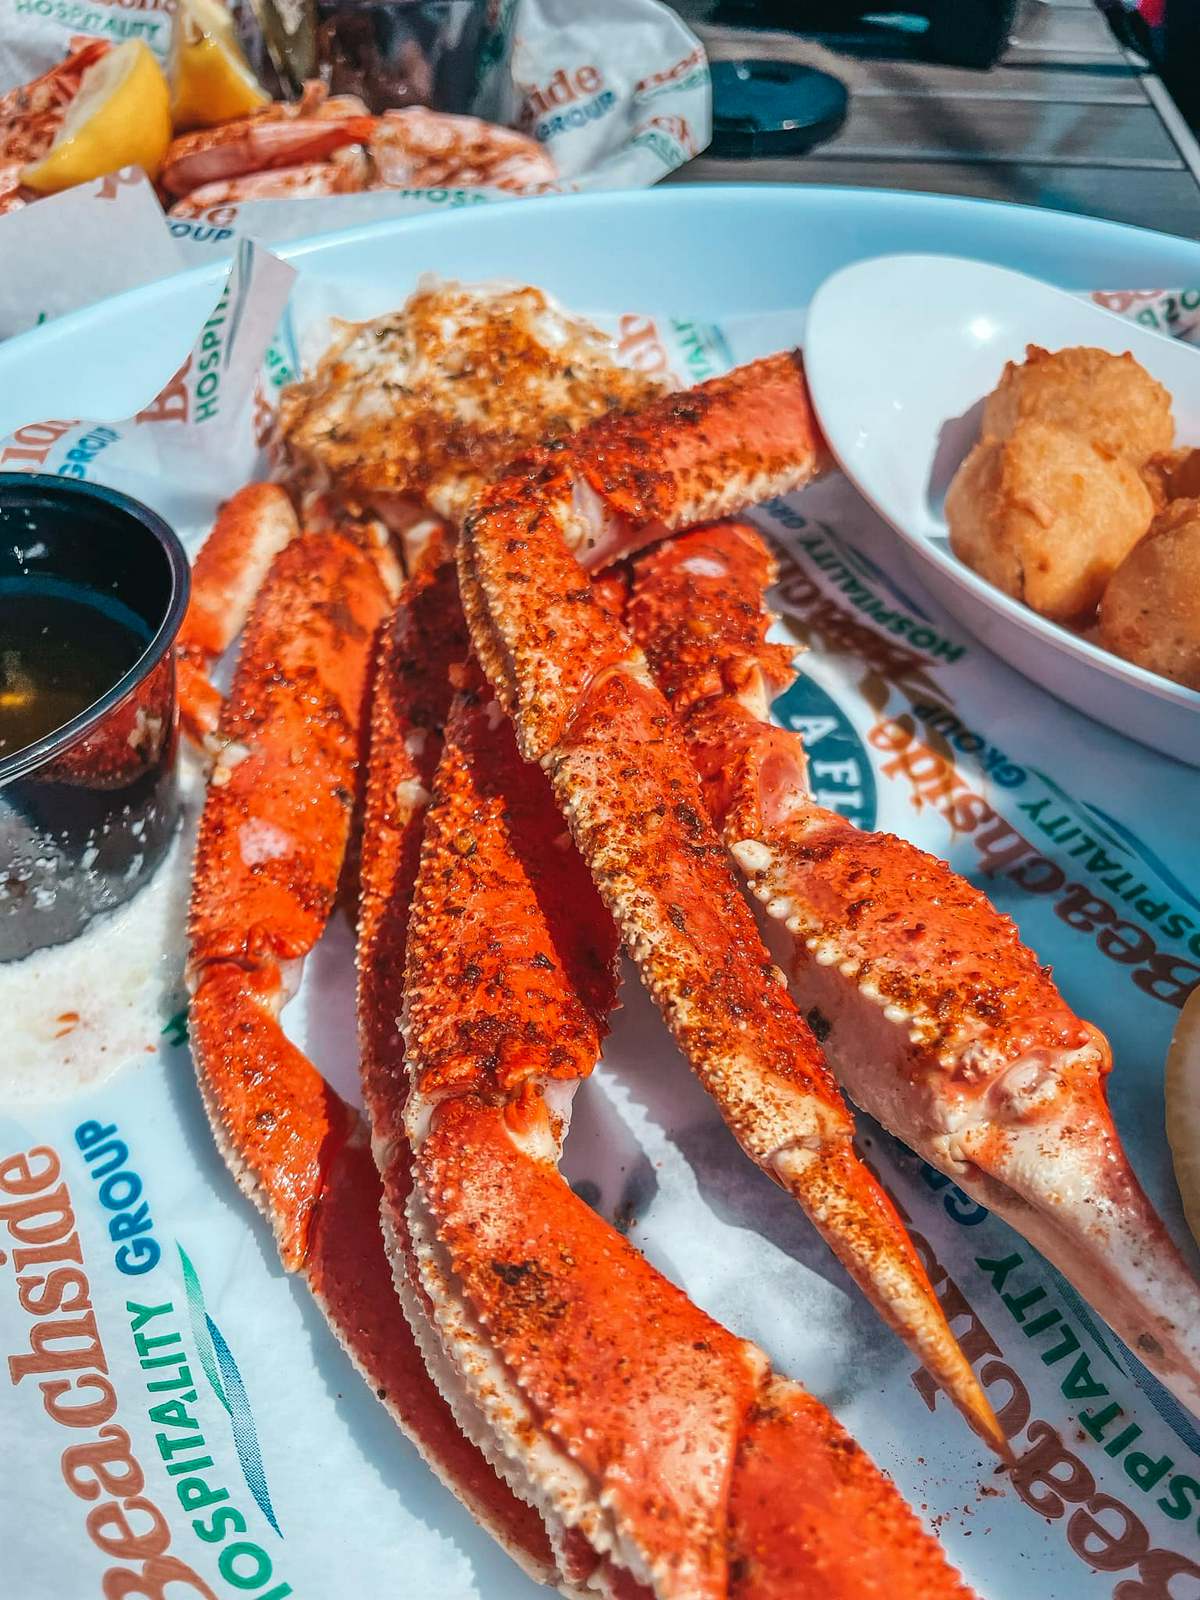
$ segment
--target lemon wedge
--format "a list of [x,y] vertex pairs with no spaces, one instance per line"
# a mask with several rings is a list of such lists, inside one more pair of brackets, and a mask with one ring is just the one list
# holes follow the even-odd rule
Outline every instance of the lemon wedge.
[[1177,1022],[1167,1056],[1165,1076],[1165,1103],[1167,1135],[1172,1154],[1176,1178],[1188,1224],[1194,1236],[1200,1243],[1200,991],[1199,987],[1189,997]]
[[83,74],[77,94],[67,108],[58,132],[45,157],[22,170],[21,183],[43,194],[54,193],[129,166],[139,166],[151,177],[156,176],[171,136],[167,82],[152,52],[140,41],[128,41],[109,52]]
[[257,81],[240,47],[232,17],[219,0],[180,0],[174,18],[168,66],[173,124],[178,131],[214,126],[246,115],[268,102],[270,97]]

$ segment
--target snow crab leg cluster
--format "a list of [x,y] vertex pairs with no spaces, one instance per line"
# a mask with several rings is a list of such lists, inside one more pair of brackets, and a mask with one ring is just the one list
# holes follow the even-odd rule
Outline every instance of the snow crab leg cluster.
[[[713,1322],[572,1192],[556,1170],[574,1089],[592,1069],[616,994],[617,933],[575,852],[545,848],[557,825],[554,795],[543,776],[520,759],[510,727],[479,677],[468,677],[451,710],[428,811],[408,938],[406,1030],[412,1084],[405,1115],[409,1146],[380,1151],[386,1165],[412,1166],[405,1218],[390,1219],[401,1282],[408,1260],[417,1276],[405,1289],[419,1336],[460,1423],[519,1495],[539,1507],[567,1583],[612,1593],[694,1597],[803,1594],[817,1578],[834,1594],[865,1594],[886,1572],[903,1593],[965,1596],[934,1542],[820,1403],[771,1371],[763,1353]],[[848,1535],[855,1516],[868,1517],[873,1534],[865,1551]]]
[[[766,715],[792,664],[765,636],[771,559],[754,530],[729,522],[677,533],[800,485],[824,464],[797,357],[783,355],[669,398],[614,366],[602,340],[530,290],[469,290],[424,287],[400,314],[343,334],[315,375],[283,397],[284,470],[292,490],[252,485],[226,507],[197,563],[196,610],[181,635],[185,724],[216,758],[201,826],[190,924],[193,1046],[205,1101],[231,1170],[271,1220],[285,1266],[305,1274],[339,1339],[433,1467],[527,1571],[571,1594],[707,1596],[960,1597],[968,1593],[899,1497],[818,1401],[700,1311],[573,1193],[556,1170],[575,1090],[594,1067],[616,996],[615,955],[623,943],[685,1054],[747,1153],[798,1199],[835,1252],[980,1433],[1003,1452],[1005,1442],[889,1200],[852,1150],[852,1126],[806,1012],[850,1093],[932,1161],[1018,1196],[1005,1213],[1096,1289],[1098,1257],[1142,1313],[1140,1351],[1187,1395],[1200,1365],[1163,1292],[1194,1306],[1196,1289],[1128,1169],[1104,1107],[1100,1036],[1072,1016],[1009,924],[946,868],[896,839],[860,833],[807,799],[802,748]],[[279,1025],[298,967],[356,877],[363,1120],[335,1094]],[[796,1008],[741,895],[730,856],[794,942]],[[231,695],[222,703],[206,673],[245,624]],[[1112,1246],[1138,1229],[1146,1249],[1139,1279]],[[1059,1203],[1104,1171],[1098,1210]],[[904,884],[926,886],[947,908],[929,913]],[[1082,1110],[1082,1143],[1055,1137]]]
[[[381,1187],[365,1126],[284,1034],[278,1019],[297,967],[315,944],[334,905],[350,835],[368,682],[377,633],[394,603],[394,575],[375,542],[350,529],[298,535],[277,553],[249,613],[236,674],[224,703],[209,684],[190,709],[189,724],[207,730],[221,752],[211,774],[198,842],[189,927],[192,998],[189,1022],[204,1100],[220,1147],[236,1178],[271,1221],[285,1268],[303,1274],[342,1345],[429,1464],[532,1575],[546,1581],[556,1570],[539,1518],[495,1477],[458,1428],[429,1376],[395,1295],[379,1229]],[[278,491],[252,487],[223,509],[201,569],[225,577],[231,617],[247,595],[246,576],[279,533]],[[200,595],[219,613],[221,593],[215,586]]]
[[476,651],[514,725],[523,755],[545,767],[570,830],[668,1027],[747,1154],[797,1199],[845,1267],[986,1439],[1002,1442],[991,1411],[950,1331],[917,1255],[884,1191],[852,1150],[853,1126],[811,1030],[789,997],[760,938],[706,810],[699,778],[680,729],[632,637],[597,602],[569,546],[602,565],[670,526],[700,520],[711,505],[725,508],[797,487],[814,474],[820,450],[799,363],[785,354],[699,388],[652,404],[636,418],[615,417],[592,426],[573,446],[536,455],[483,494],[465,524],[459,555],[460,585]]

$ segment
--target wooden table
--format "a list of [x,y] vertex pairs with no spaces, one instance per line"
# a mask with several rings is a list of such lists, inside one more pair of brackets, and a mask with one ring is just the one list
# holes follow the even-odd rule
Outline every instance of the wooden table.
[[779,181],[897,188],[989,197],[1076,211],[1195,237],[1200,236],[1200,148],[1160,82],[1138,58],[1120,47],[1090,0],[1022,0],[1008,52],[988,73],[931,65],[896,52],[882,56],[877,35],[809,36],[715,25],[691,18],[712,59],[781,57],[822,68],[841,78],[851,92],[849,116],[841,134],[806,157],[728,161],[702,156],[676,173],[673,181]]

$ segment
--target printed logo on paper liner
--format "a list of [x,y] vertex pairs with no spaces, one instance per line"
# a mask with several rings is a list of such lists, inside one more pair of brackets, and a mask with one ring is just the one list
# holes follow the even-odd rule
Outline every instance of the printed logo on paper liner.
[[940,633],[890,580],[827,525],[803,517],[788,502],[774,501],[765,520],[781,547],[781,571],[772,602],[794,634],[849,674],[871,709],[871,721],[864,734],[876,779],[885,790],[893,783],[907,789],[916,812],[941,818],[950,832],[942,841],[928,841],[1021,921],[1021,911],[1006,895],[1043,901],[1066,927],[1094,944],[1100,954],[1118,965],[1141,993],[1177,1009],[1200,981],[1200,918],[1194,898],[1174,871],[1127,827],[1074,798],[1044,772],[1014,760],[977,718],[973,727],[956,708],[949,684],[978,671],[978,662],[960,643]]
[[[911,1233],[913,1201],[927,1214],[930,1203],[956,1226],[949,1237],[935,1222],[937,1254],[918,1231],[912,1234],[964,1353],[975,1367],[1018,1458],[1009,1481],[1025,1504],[1062,1526],[1070,1550],[1096,1572],[1128,1575],[1111,1590],[1116,1600],[1175,1600],[1174,1578],[1200,1578],[1200,1564],[1180,1551],[1153,1544],[1152,1527],[1165,1534],[1175,1524],[1188,1543],[1195,1538],[1200,1484],[1195,1475],[1200,1439],[1194,1422],[1173,1397],[1096,1317],[1065,1278],[949,1179],[885,1136],[888,1159],[885,1180]],[[912,1380],[932,1411],[942,1397],[928,1373],[917,1371]],[[1171,1445],[1158,1424],[1165,1425],[1178,1443]]]
[[873,829],[877,814],[876,782],[868,754],[851,721],[833,698],[813,680],[803,675],[772,704],[772,717],[783,726],[801,735],[808,760],[809,783],[814,801],[841,814],[863,829]]
[[104,3],[91,7],[62,0],[17,0],[13,10],[18,17],[35,17],[58,23],[70,29],[71,33],[116,42],[140,39],[163,61],[166,57],[170,35],[170,18],[162,13],[172,10],[173,6],[159,6],[156,0],[122,0],[115,6]]
[[[68,1182],[64,1157],[48,1143],[0,1159],[0,1218],[7,1235],[0,1265],[14,1270],[18,1304],[30,1320],[19,1327],[7,1364],[12,1386],[29,1385],[50,1423],[69,1430],[59,1464],[66,1489],[91,1505],[81,1516],[87,1537],[109,1564],[100,1579],[105,1594],[159,1593],[166,1583],[211,1600],[235,1591],[264,1600],[284,1600],[294,1592],[255,1533],[256,1511],[280,1539],[247,1390],[228,1343],[208,1311],[196,1269],[180,1247],[185,1294],[164,1271],[154,1215],[131,1149],[116,1124],[90,1120],[73,1130],[80,1175]],[[241,1493],[220,1425],[215,1431],[201,1372],[226,1414],[246,1495]],[[75,1217],[99,1221],[111,1250],[85,1249]],[[214,1590],[191,1562],[203,1569],[213,1561],[222,1583]],[[36,1421],[25,1431],[30,1452],[35,1449]],[[185,1521],[171,1514],[176,1499]]]

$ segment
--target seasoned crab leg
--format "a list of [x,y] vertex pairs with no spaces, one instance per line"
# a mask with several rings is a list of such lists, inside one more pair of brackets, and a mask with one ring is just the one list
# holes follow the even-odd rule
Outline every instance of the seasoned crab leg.
[[22,170],[45,155],[60,129],[68,108],[79,92],[86,73],[113,48],[106,40],[95,39],[78,41],[78,47],[33,81],[15,86],[0,96],[0,214],[23,205],[33,191],[22,188]]
[[364,697],[375,632],[391,601],[372,553],[336,533],[300,536],[277,558],[253,607],[230,695],[218,727],[221,749],[201,820],[190,920],[191,1034],[199,1082],[219,1146],[236,1178],[271,1222],[285,1268],[302,1273],[351,1359],[432,1468],[533,1575],[544,1580],[556,1571],[540,1524],[530,1509],[513,1497],[464,1438],[430,1380],[394,1294],[378,1225],[381,1184],[359,1119],[284,1034],[278,1018],[297,967],[315,943],[333,906],[350,826]]
[[[305,1258],[312,1212],[329,1160],[351,1131],[345,1107],[282,1033],[277,1020],[300,962],[316,943],[332,908],[349,833],[362,705],[373,638],[388,606],[388,595],[371,556],[345,538],[323,534],[300,536],[279,556],[258,598],[219,727],[223,747],[213,771],[199,830],[189,922],[192,1024],[204,1093],[218,1130],[237,1131],[241,1183],[271,1206],[285,1266],[294,1271]],[[289,1118],[255,1114],[263,1073],[278,1071],[296,1094]]]
[[210,669],[243,629],[255,598],[276,556],[298,535],[299,525],[290,498],[280,486],[268,483],[252,483],[238,490],[221,507],[213,527],[193,562],[191,599],[176,642],[178,695],[184,731],[199,745],[215,733],[221,710],[221,695],[208,679]]
[[[443,747],[443,729],[457,682],[464,682],[469,645],[459,603],[453,560],[436,561],[448,548],[444,529],[427,552],[428,561],[405,588],[399,607],[384,628],[373,693],[370,754],[364,823],[358,949],[360,1061],[364,1098],[372,1133],[372,1149],[382,1182],[379,1218],[392,1267],[393,1287],[433,1381],[453,1405],[466,1448],[476,1450],[479,1462],[497,1462],[491,1437],[441,1345],[413,1251],[408,1218],[413,1156],[404,1117],[409,1075],[400,1026],[410,911],[427,806]],[[526,1492],[517,1503],[538,1530],[549,1576],[570,1594],[592,1574],[597,1560],[584,1540],[557,1527],[552,1551],[540,1516]],[[436,959],[448,962],[454,945],[450,941]],[[511,1492],[493,1472],[495,1489]]]
[[747,1154],[796,1197],[847,1269],[989,1443],[1006,1449],[989,1404],[950,1330],[911,1242],[884,1192],[853,1151],[853,1125],[813,1036],[770,960],[713,825],[680,729],[631,637],[599,605],[571,550],[601,565],[640,541],[752,498],[797,487],[817,468],[820,449],[798,360],[782,355],[650,406],[636,417],[609,417],[586,428],[563,448],[537,451],[480,497],[465,523],[459,549],[460,587],[475,649],[516,729],[523,755],[542,764],[580,850],[663,1017]]
[[1112,1054],[1100,1031],[1076,1017],[1011,920],[941,861],[896,836],[863,832],[808,797],[800,738],[769,723],[769,703],[794,677],[789,651],[764,641],[770,619],[763,600],[775,563],[755,529],[727,523],[688,534],[639,558],[628,616],[657,680],[684,725],[714,815],[757,898],[792,937],[793,989],[801,1006],[823,1018],[828,1056],[848,1095],[924,1158],[1013,1225],[1055,1264],[1159,1378],[1200,1415],[1200,1289],[1137,1180],[1113,1123],[1104,1089]]
[[[451,1397],[464,1434],[488,1461],[497,1462],[491,1435],[441,1344],[413,1251],[408,1216],[414,1158],[404,1118],[410,1074],[400,1027],[410,910],[427,807],[443,747],[443,730],[457,683],[466,682],[469,643],[459,601],[454,561],[446,558],[450,533],[444,526],[425,549],[422,566],[407,586],[393,618],[385,625],[374,686],[362,856],[358,954],[360,1061],[364,1100],[372,1132],[372,1148],[382,1182],[380,1214],[396,1292],[431,1376],[444,1396]],[[572,1593],[593,1574],[598,1560],[585,1538],[556,1524],[553,1554],[547,1544],[547,1560],[564,1592]],[[448,961],[453,942],[434,957],[427,952],[427,971],[437,974],[436,960]],[[519,1503],[541,1531],[543,1525],[526,1492]],[[609,946],[615,937],[606,919]]]
[[347,146],[368,142],[379,120],[365,113],[365,107],[354,96],[333,97],[321,103],[274,104],[243,118],[176,137],[165,152],[159,183],[169,196],[179,198],[202,186],[276,168],[288,168],[325,158]]
[[383,629],[372,695],[370,746],[364,815],[357,959],[360,1069],[379,1167],[387,1185],[394,1178],[402,1190],[392,1209],[401,1214],[407,1196],[410,1155],[402,1116],[408,1078],[400,1027],[408,922],[427,802],[442,749],[444,726],[454,693],[451,674],[460,675],[470,647],[459,604],[453,561],[432,561],[406,585],[398,607]]
[[890,1592],[907,1600],[965,1599],[966,1590],[896,1492],[819,1404],[798,1386],[772,1374],[764,1353],[715,1324],[571,1191],[556,1169],[574,1090],[592,1069],[615,995],[616,933],[578,855],[547,843],[560,825],[550,785],[518,756],[511,729],[477,679],[455,702],[429,808],[408,941],[406,1033],[412,1078],[406,1121],[415,1163],[407,1220],[427,1310],[452,1367],[433,1358],[465,1428],[492,1456],[516,1489],[540,1507],[561,1548],[574,1528],[602,1559],[591,1584],[628,1595],[630,1578],[662,1597],[798,1596],[815,1586],[841,1600]]

